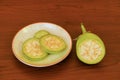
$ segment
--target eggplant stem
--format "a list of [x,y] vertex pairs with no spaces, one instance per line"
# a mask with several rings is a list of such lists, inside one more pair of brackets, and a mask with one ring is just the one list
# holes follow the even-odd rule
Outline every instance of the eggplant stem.
[[85,27],[84,26],[82,22],[81,25],[82,33],[86,33],[87,32]]
[[[87,32],[85,27],[84,27],[83,23],[81,23],[81,27],[82,31],[83,34]],[[72,40],[75,41],[79,38],[79,36],[75,38]]]

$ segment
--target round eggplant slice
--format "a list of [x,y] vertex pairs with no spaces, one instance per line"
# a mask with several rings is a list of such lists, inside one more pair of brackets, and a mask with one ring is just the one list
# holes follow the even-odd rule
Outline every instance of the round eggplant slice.
[[39,41],[40,40],[35,38],[31,38],[27,40],[23,43],[22,51],[23,49],[23,52],[25,55],[33,60],[38,59],[42,59],[46,57],[47,55],[47,53],[43,51],[40,45]]
[[46,35],[41,38],[40,39],[40,43],[42,47],[43,47],[46,52],[51,53],[57,53],[64,50],[66,47],[65,41],[61,38],[55,35]]

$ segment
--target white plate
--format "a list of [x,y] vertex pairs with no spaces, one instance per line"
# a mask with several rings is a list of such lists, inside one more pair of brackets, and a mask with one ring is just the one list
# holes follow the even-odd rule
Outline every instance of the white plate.
[[[23,63],[30,66],[37,67],[44,67],[53,65],[58,63],[65,59],[69,54],[72,48],[72,40],[68,32],[64,29],[58,25],[51,23],[42,22],[38,23],[35,23],[27,26],[23,28],[18,32],[17,33],[14,38],[12,44],[12,48],[13,52],[17,59],[21,61]],[[39,61],[32,61],[27,59],[23,56],[22,49],[22,45],[24,41],[34,36],[34,32],[35,33],[38,31],[41,30],[45,30],[51,33],[52,34],[58,35],[58,36],[62,37],[65,41],[67,45],[66,51],[65,49],[63,52],[56,54],[50,55],[44,59],[43,59]]]

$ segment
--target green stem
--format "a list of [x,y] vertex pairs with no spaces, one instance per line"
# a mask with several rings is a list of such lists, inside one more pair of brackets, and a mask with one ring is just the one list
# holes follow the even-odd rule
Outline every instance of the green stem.
[[83,24],[84,23],[81,23],[81,27],[82,31],[83,34],[87,32]]

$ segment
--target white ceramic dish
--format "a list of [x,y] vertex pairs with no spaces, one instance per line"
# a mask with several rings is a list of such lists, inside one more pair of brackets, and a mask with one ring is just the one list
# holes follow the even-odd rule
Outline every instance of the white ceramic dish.
[[[72,40],[68,32],[64,29],[58,25],[51,23],[43,22],[39,22],[41,23],[35,23],[27,26],[23,28],[18,32],[17,33],[14,38],[12,44],[12,49],[15,56],[18,60],[27,65],[35,67],[45,67],[53,65],[58,63],[65,59],[69,54],[72,48]],[[67,45],[66,51],[65,49],[63,52],[57,54],[51,55],[50,55],[44,59],[39,61],[32,61],[27,59],[23,56],[22,47],[23,42],[29,38],[33,37],[36,32],[40,30],[45,30],[51,33],[52,34],[58,35],[58,36],[62,37],[65,41]]]

